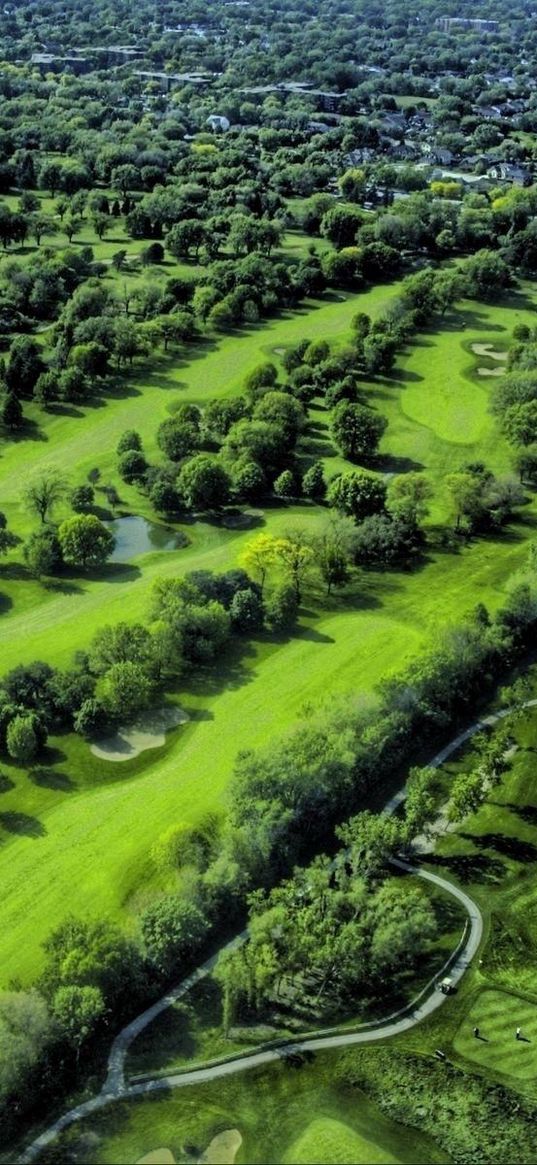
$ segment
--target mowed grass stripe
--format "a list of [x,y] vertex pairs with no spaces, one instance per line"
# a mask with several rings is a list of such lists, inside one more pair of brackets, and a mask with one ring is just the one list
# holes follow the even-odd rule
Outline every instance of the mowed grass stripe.
[[[488,989],[482,991],[461,1024],[455,1037],[454,1048],[461,1055],[488,1070],[519,1080],[529,1080],[537,1077],[537,1005],[519,996],[502,991]],[[481,1038],[473,1036],[473,1027],[478,1027]],[[516,1028],[521,1027],[521,1039],[516,1039]]]

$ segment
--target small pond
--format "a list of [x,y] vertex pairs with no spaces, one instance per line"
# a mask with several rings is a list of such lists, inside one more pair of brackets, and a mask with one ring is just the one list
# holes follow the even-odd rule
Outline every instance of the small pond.
[[166,526],[151,522],[141,516],[128,516],[116,519],[106,524],[116,539],[116,545],[109,561],[114,562],[125,562],[138,556],[150,552],[180,549],[186,545],[188,540],[183,532],[173,530]]

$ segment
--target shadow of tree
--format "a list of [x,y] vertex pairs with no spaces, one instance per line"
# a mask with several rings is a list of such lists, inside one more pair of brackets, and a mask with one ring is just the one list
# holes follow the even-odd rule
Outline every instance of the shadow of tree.
[[[515,814],[528,824],[535,826],[537,826],[537,807],[529,804],[521,806],[513,803],[504,803],[500,806],[509,810]],[[490,804],[498,804],[492,802]]]
[[505,877],[505,868],[502,862],[487,855],[481,854],[454,855],[450,857],[432,854],[427,856],[428,865],[436,865],[444,867],[456,877],[462,884],[479,883],[498,883]]
[[37,767],[32,770],[29,775],[33,783],[39,786],[59,791],[73,791],[77,786],[67,774],[53,768],[45,767]]
[[46,835],[47,831],[43,824],[36,818],[22,812],[10,811],[5,811],[0,813],[0,826],[9,833],[21,835],[36,838],[41,837]]
[[10,791],[11,789],[15,787],[15,782],[9,778],[6,774],[0,773],[0,794]]
[[530,842],[500,833],[488,833],[480,835],[461,833],[462,838],[472,841],[475,846],[480,849],[493,849],[507,858],[521,862],[531,862],[537,860],[537,846]]

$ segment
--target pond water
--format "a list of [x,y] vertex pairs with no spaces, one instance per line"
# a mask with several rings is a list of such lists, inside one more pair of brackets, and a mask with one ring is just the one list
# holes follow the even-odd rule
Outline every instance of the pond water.
[[179,549],[187,545],[187,537],[180,531],[175,531],[166,526],[151,522],[141,516],[126,516],[106,523],[116,540],[116,545],[109,561],[114,562],[125,562],[140,555],[151,552]]

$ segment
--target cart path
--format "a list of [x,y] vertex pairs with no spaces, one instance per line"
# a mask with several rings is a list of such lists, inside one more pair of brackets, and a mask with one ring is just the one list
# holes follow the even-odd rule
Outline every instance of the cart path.
[[[125,1060],[130,1045],[146,1026],[211,972],[222,950],[238,947],[248,937],[245,930],[203,964],[175,988],[125,1026],[114,1039],[109,1056],[107,1076],[100,1093],[65,1113],[31,1143],[19,1160],[21,1165],[34,1161],[42,1149],[53,1141],[60,1132],[72,1124],[118,1100],[131,1098],[174,1087],[186,1087],[254,1069],[280,1060],[287,1054],[341,1048],[389,1038],[409,1030],[437,1009],[446,999],[432,981],[414,1002],[385,1020],[359,1031],[305,1037],[292,1043],[282,1041],[280,1046],[236,1056],[222,1063],[210,1064],[129,1086],[125,1082],[124,1070]],[[459,982],[479,948],[483,932],[483,919],[478,906],[463,890],[440,876],[398,859],[393,859],[392,864],[439,887],[459,901],[467,912],[467,927],[462,943],[448,961],[450,974],[455,985]],[[510,713],[511,709],[505,709],[481,719],[459,734],[428,762],[428,767],[437,768],[474,735],[482,729],[492,726]],[[405,786],[386,803],[383,811],[391,816],[404,801],[407,791]],[[524,703],[525,708],[537,706],[537,698]],[[435,980],[442,976],[442,971],[435,976]]]

